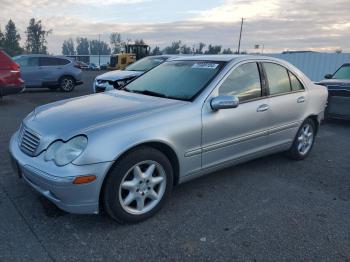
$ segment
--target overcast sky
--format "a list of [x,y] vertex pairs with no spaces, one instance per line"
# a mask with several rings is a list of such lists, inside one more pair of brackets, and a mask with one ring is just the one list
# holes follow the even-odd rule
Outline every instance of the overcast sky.
[[201,41],[207,43],[217,44],[236,49],[239,35],[240,18],[245,17],[242,40],[242,49],[252,52],[255,44],[265,45],[265,52],[280,52],[284,50],[309,50],[333,52],[340,48],[344,51],[350,52],[350,7],[349,0],[254,0],[161,0],[54,0],[0,0],[0,27],[3,31],[8,19],[13,19],[23,39],[25,39],[24,31],[31,17],[42,20],[46,29],[52,29],[53,33],[48,37],[48,49],[50,53],[60,54],[63,40],[70,37],[74,38],[81,36],[96,40],[101,33],[101,39],[108,41],[110,32],[120,32],[123,38],[138,39],[142,38],[152,46],[158,45],[163,47],[176,40],[181,40],[190,46]]

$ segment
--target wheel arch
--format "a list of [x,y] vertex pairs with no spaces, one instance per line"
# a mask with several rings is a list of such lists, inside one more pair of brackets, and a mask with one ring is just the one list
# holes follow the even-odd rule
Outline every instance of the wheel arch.
[[127,149],[117,157],[114,161],[114,162],[109,168],[106,174],[103,179],[100,190],[99,195],[99,201],[100,211],[103,206],[102,203],[104,192],[105,182],[110,172],[119,162],[122,158],[131,152],[143,147],[150,147],[158,150],[164,154],[167,157],[171,164],[173,169],[174,177],[173,185],[177,185],[179,182],[180,165],[178,157],[175,151],[171,146],[164,142],[156,141],[149,141],[147,142],[143,142],[139,144],[133,146]]
[[69,74],[64,74],[60,76],[58,80],[58,83],[61,83],[59,82],[63,79],[62,78],[66,77],[70,77],[71,78],[76,82],[77,80],[73,75]]
[[305,119],[310,119],[314,122],[316,130],[315,129],[315,134],[319,133],[318,132],[319,127],[320,123],[318,119],[318,115],[314,114],[310,115]]

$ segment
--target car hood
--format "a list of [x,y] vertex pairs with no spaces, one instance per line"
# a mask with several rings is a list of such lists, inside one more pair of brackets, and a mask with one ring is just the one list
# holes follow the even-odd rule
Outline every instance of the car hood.
[[111,81],[122,80],[127,78],[136,77],[141,75],[145,72],[141,71],[130,71],[120,70],[116,70],[114,71],[108,72],[103,74],[96,77],[97,80],[104,80]]
[[149,96],[121,91],[115,90],[113,91],[55,102],[39,107],[35,109],[34,113],[30,114],[24,121],[27,126],[41,136],[50,140],[59,139],[66,140],[76,135],[88,133],[88,130],[99,128],[106,125],[118,123],[123,120],[134,119],[138,117],[144,118],[156,112],[160,111],[164,112],[168,109],[185,104],[189,102]]

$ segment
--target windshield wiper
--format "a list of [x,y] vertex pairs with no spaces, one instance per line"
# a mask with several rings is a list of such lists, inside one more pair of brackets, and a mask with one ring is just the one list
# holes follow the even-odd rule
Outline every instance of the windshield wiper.
[[152,96],[166,98],[168,98],[168,96],[164,95],[164,94],[148,90],[126,90],[130,92],[142,94]]

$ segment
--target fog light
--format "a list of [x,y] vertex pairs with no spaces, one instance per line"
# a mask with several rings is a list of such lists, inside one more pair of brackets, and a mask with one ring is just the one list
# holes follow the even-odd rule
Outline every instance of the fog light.
[[96,181],[96,176],[92,175],[88,175],[90,176],[80,176],[75,178],[73,182],[73,184],[83,184],[93,182],[95,179]]

